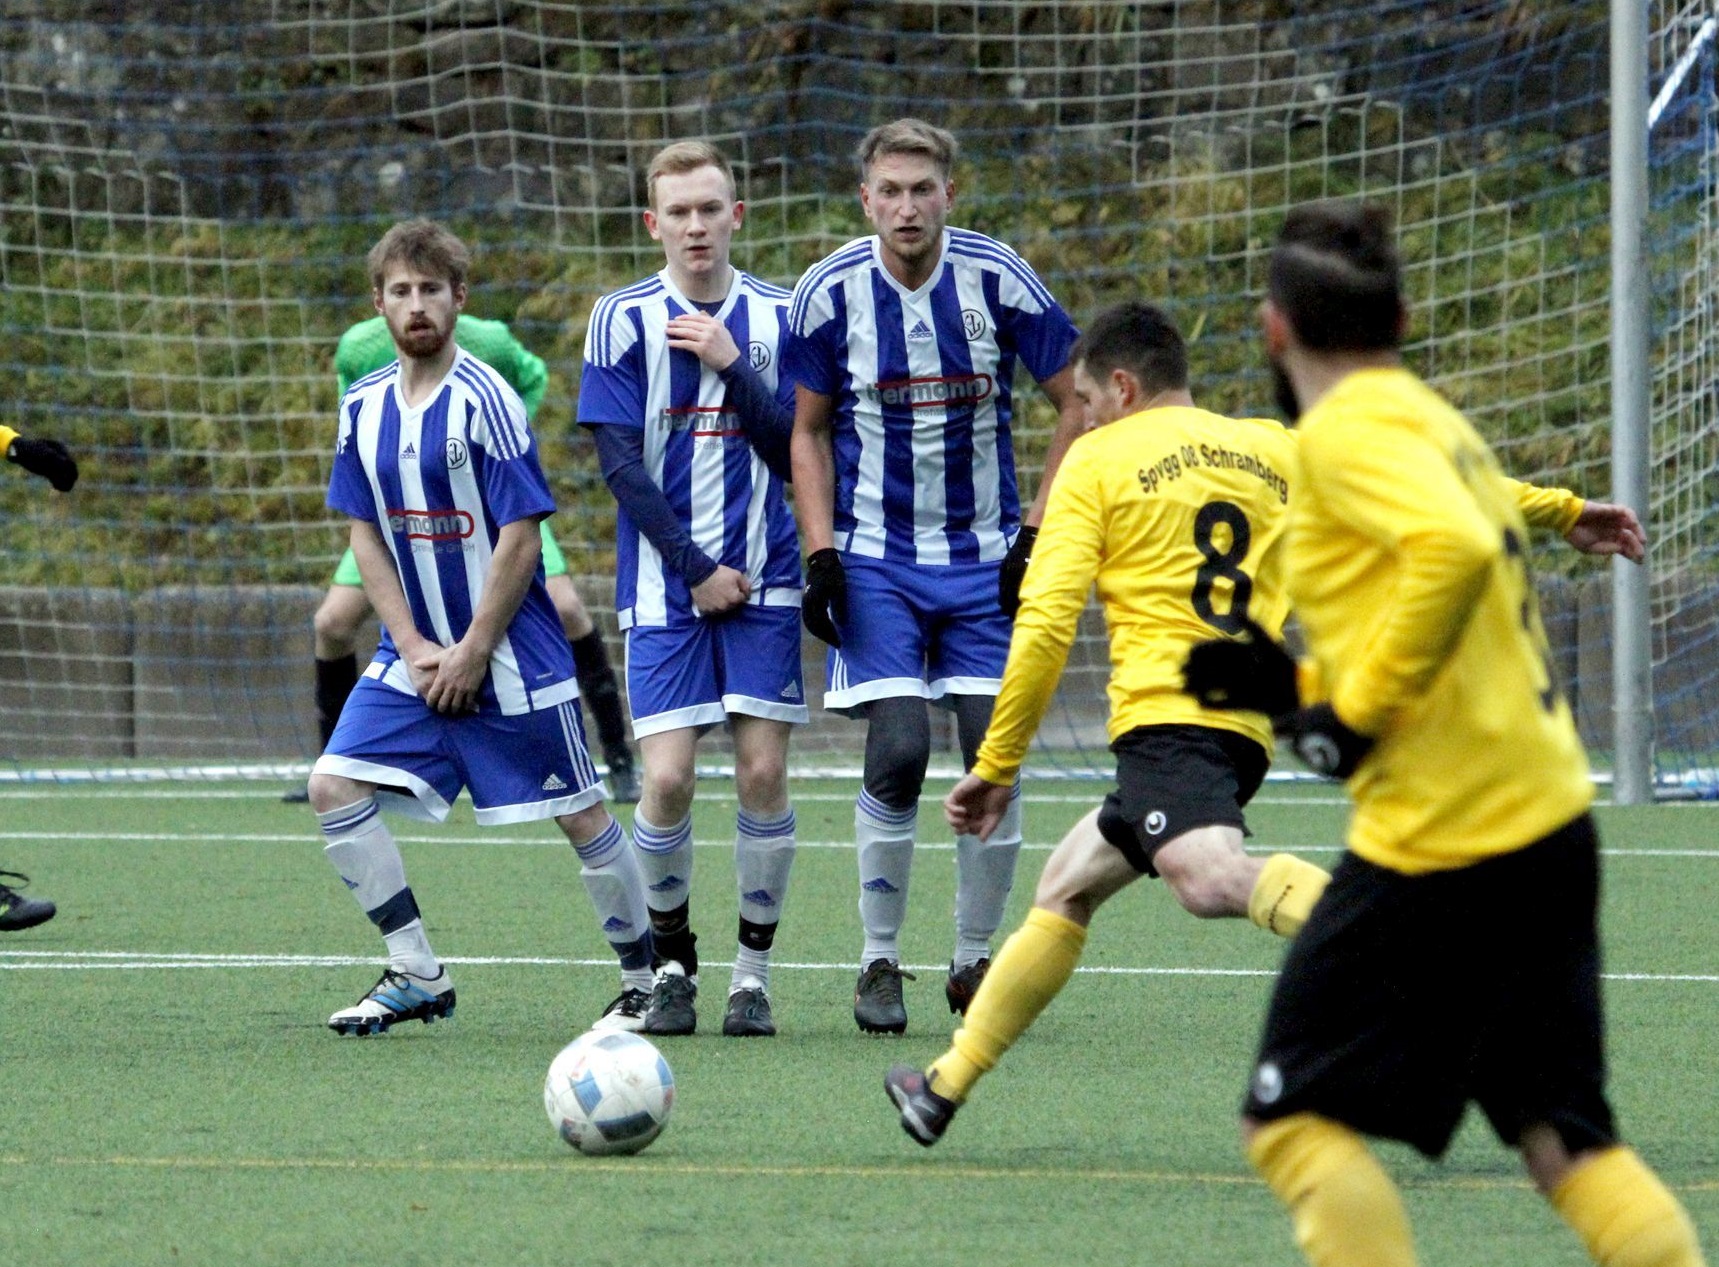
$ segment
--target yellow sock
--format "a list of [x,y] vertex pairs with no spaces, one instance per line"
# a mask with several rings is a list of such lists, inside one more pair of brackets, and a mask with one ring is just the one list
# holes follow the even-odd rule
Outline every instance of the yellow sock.
[[933,1063],[929,1071],[931,1090],[959,1104],[964,1101],[979,1078],[994,1068],[1001,1056],[1022,1035],[1070,979],[1084,947],[1086,929],[1079,924],[1044,909],[1033,907],[1022,926],[1004,942],[969,1006],[950,1050]]
[[1297,1243],[1313,1267],[1415,1267],[1416,1259],[1406,1215],[1396,1188],[1358,1134],[1346,1127],[1313,1114],[1298,1114],[1262,1125],[1247,1146],[1248,1159],[1290,1211]]
[[1318,867],[1285,852],[1268,856],[1249,899],[1248,914],[1251,921],[1262,928],[1285,937],[1294,937],[1304,925],[1314,905],[1330,880],[1330,874]]
[[1692,1222],[1676,1198],[1630,1148],[1610,1148],[1582,1162],[1551,1194],[1552,1205],[1580,1236],[1594,1261],[1606,1267],[1702,1267],[1703,1259]]

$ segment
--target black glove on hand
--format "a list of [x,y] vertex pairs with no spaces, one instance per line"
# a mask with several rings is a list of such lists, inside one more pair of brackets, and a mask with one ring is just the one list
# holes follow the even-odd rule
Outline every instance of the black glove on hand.
[[806,560],[806,580],[802,602],[802,616],[804,627],[817,638],[836,648],[842,646],[838,627],[847,619],[847,589],[844,569],[836,548],[825,548],[813,552]]
[[1038,528],[1023,524],[1019,529],[1017,537],[1002,561],[999,574],[998,593],[999,604],[1004,614],[1012,618],[1018,613],[1020,602],[1020,592],[1038,533]]
[[1214,639],[1194,645],[1183,665],[1184,690],[1208,708],[1262,712],[1274,718],[1295,712],[1299,703],[1295,660],[1256,622],[1244,618],[1242,639]]
[[13,440],[6,455],[9,460],[35,474],[45,477],[57,491],[66,492],[74,487],[79,474],[77,464],[63,443],[52,439],[35,439],[19,436]]
[[1374,740],[1353,730],[1341,721],[1329,703],[1320,703],[1297,711],[1278,721],[1277,732],[1287,739],[1298,757],[1314,772],[1327,777],[1345,780],[1352,774],[1374,745]]

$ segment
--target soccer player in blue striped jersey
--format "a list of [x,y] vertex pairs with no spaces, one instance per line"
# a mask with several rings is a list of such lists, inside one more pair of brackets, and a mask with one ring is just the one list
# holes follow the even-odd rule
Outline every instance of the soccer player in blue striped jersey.
[[469,792],[480,825],[555,819],[579,855],[586,889],[622,966],[623,993],[603,1016],[608,1024],[637,1028],[651,975],[650,933],[636,858],[622,829],[609,814],[584,740],[573,659],[545,585],[539,524],[554,508],[521,399],[497,372],[452,341],[470,257],[460,240],[433,221],[413,220],[393,226],[368,256],[375,306],[386,319],[400,358],[354,383],[342,399],[328,503],[351,517],[351,541],[366,593],[383,624],[381,642],[313,770],[308,789],[331,861],[388,946],[388,966],[372,990],[327,1021],[341,1035],[374,1035],[405,1019],[433,1020],[452,1013],[456,996],[448,972],[432,951],[397,846],[378,812],[381,798],[418,817],[444,820],[462,787]]
[[776,1031],[768,992],[770,959],[795,849],[795,818],[786,786],[790,727],[808,720],[800,671],[800,565],[795,527],[784,498],[793,395],[778,373],[788,294],[731,266],[729,242],[745,218],[729,162],[704,142],[677,142],[655,155],[647,171],[646,227],[666,253],[662,271],[600,299],[589,323],[577,418],[596,438],[602,471],[619,504],[616,608],[627,642],[626,684],[645,776],[633,832],[646,882],[658,971],[643,1030],[654,1035],[689,1034],[696,1028],[697,956],[689,919],[695,755],[700,736],[726,723],[734,743],[738,808],[735,847],[739,900],[738,946],[721,1031],[728,1036],[769,1036]]
[[[856,813],[864,950],[855,999],[855,1022],[866,1032],[902,1032],[906,1025],[898,940],[905,910],[918,803],[931,749],[927,700],[954,710],[963,758],[970,767],[987,726],[1010,643],[1005,558],[1019,562],[1030,542],[1019,505],[1011,431],[1014,367],[1023,365],[1060,412],[1031,522],[1036,524],[1058,460],[1083,425],[1068,358],[1078,331],[1029,265],[1010,248],[984,235],[947,226],[956,144],[950,133],[917,119],[901,119],[870,131],[858,150],[861,206],[876,232],[839,248],[800,278],[790,313],[786,371],[797,386],[792,456],[797,515],[807,553],[806,628],[831,645],[825,706],[868,721],[863,783]],[[962,1012],[989,964],[990,939],[1001,921],[1021,842],[1019,800],[989,839],[958,837],[956,938],[945,995],[952,1011]]]

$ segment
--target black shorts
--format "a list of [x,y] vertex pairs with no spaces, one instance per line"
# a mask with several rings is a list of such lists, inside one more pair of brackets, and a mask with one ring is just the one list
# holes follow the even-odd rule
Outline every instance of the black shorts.
[[1100,832],[1138,872],[1157,877],[1153,857],[1162,845],[1191,829],[1219,825],[1234,826],[1246,831],[1243,808],[1260,788],[1270,760],[1262,744],[1232,731],[1190,724],[1138,726],[1110,744],[1117,759],[1117,786],[1103,801],[1097,821]]
[[1262,1121],[1312,1111],[1368,1135],[1405,1141],[1430,1157],[1442,1155],[1470,1100],[1479,1103],[1500,1139],[1514,1147],[1524,1126],[1541,1121],[1556,1128],[1570,1152],[1615,1142],[1613,1118],[1604,1093],[1603,1023],[1597,938],[1598,842],[1592,820],[1585,814],[1526,848],[1453,871],[1410,877],[1345,854],[1307,925],[1291,945],[1273,995],[1245,1112]]

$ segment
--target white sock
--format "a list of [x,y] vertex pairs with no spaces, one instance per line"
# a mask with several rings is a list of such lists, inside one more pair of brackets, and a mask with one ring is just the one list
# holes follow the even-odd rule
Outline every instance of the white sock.
[[860,883],[859,910],[865,937],[862,967],[880,958],[899,964],[899,933],[905,914],[917,816],[917,804],[902,810],[889,807],[862,789],[856,806],[855,827]]
[[745,988],[756,988],[768,991],[770,979],[770,950],[758,951],[742,945],[737,949],[729,993]]
[[771,945],[781,914],[796,849],[796,816],[791,806],[773,819],[752,815],[743,808],[738,811],[736,823],[735,864],[739,899],[740,936],[729,992],[743,988],[768,989]]
[[796,816],[791,808],[776,819],[766,820],[753,817],[742,810],[737,815],[735,862],[739,893],[739,914],[741,919],[757,924],[778,923],[796,850]]
[[582,863],[581,877],[605,936],[621,961],[623,988],[649,990],[652,977],[650,926],[637,856],[619,823],[611,818],[607,827],[594,838],[574,848]]
[[952,964],[958,969],[990,956],[990,941],[1003,920],[1022,841],[1021,793],[1017,780],[1008,808],[988,842],[970,834],[957,837],[957,894],[955,911],[956,943]]
[[388,948],[390,967],[423,979],[432,979],[440,975],[441,968],[430,946],[420,917],[395,931],[384,934],[384,940]]
[[425,935],[414,895],[407,883],[399,849],[381,816],[374,796],[317,815],[325,843],[325,853],[368,918],[378,927],[388,947],[390,967],[422,977],[435,977],[440,969]]
[[677,824],[664,828],[648,822],[642,815],[635,813],[633,823],[633,840],[636,847],[647,905],[653,911],[671,911],[688,901],[693,863],[692,821],[689,813]]

